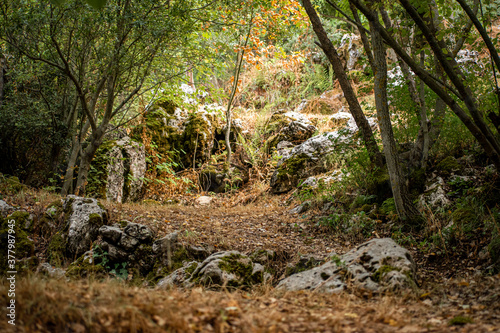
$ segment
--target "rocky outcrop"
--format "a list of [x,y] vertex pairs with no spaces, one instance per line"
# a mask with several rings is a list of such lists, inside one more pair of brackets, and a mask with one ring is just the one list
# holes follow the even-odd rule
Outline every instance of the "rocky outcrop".
[[[51,234],[52,236],[47,249],[47,257],[50,263],[54,265],[60,265],[68,259],[72,259],[81,255],[91,248],[91,244],[97,239],[99,228],[108,222],[108,215],[106,209],[95,199],[79,197],[72,195],[68,195],[65,200],[58,201],[51,204],[47,209],[41,220],[41,224],[42,233]],[[56,228],[60,229],[57,233],[53,233]]]
[[70,257],[77,257],[83,254],[90,248],[92,243],[97,237],[99,228],[103,225],[107,223],[108,215],[106,210],[96,199],[79,197],[72,195],[68,195],[63,204],[63,208],[67,217],[65,229],[67,232],[62,237],[65,243],[65,250]]
[[[218,121],[218,107],[211,105],[197,105],[191,97],[187,97],[189,102],[192,102],[194,111],[188,111],[178,107],[173,101],[160,99],[153,104],[149,106],[143,123],[135,128],[131,136],[136,140],[140,141],[145,132],[156,145],[155,150],[162,156],[168,157],[168,160],[173,170],[180,170],[184,168],[196,166],[205,163],[210,157],[215,147],[216,137],[217,132],[223,128],[223,124]],[[185,96],[190,96],[191,91],[188,91]]]
[[117,224],[112,226],[102,226],[99,230],[99,234],[102,238],[101,246],[102,250],[106,252],[109,260],[111,264],[116,263],[118,264],[127,262],[129,268],[134,268],[139,270],[142,274],[146,274],[153,268],[154,260],[154,256],[152,248],[153,232],[149,227],[140,224],[123,221],[121,225]]
[[251,258],[236,251],[226,251],[213,254],[207,258],[200,264],[192,263],[188,263],[183,267],[177,270],[159,282],[158,286],[163,288],[170,287],[174,285],[181,285],[185,287],[191,287],[195,285],[202,285],[210,288],[231,287],[236,288],[247,287],[264,282],[271,275],[265,272],[264,268],[261,264],[252,262]]
[[[281,158],[277,165],[277,170],[272,174],[270,185],[274,194],[287,192],[296,187],[301,179],[307,178],[327,171],[325,160],[329,154],[338,149],[342,149],[340,145],[352,142],[353,135],[358,129],[353,117],[349,113],[343,112],[339,112],[331,117],[338,119],[344,119],[345,123],[342,129],[315,136],[296,146],[289,150],[285,149],[280,149]],[[376,123],[374,119],[368,118],[369,124],[373,127]]]
[[339,135],[335,132],[331,132],[316,136],[295,147],[282,157],[278,164],[277,170],[273,173],[270,184],[273,193],[283,193],[288,191],[297,186],[300,179],[305,178],[327,171],[321,161],[327,154],[335,149],[334,141]]
[[280,282],[278,288],[289,290],[312,290],[331,293],[337,293],[346,289],[348,284],[358,289],[374,292],[401,290],[416,286],[416,266],[409,252],[398,245],[390,238],[374,239],[359,246],[340,257],[334,256],[326,263],[318,267],[291,275]]
[[101,145],[97,151],[88,177],[89,181],[86,188],[88,195],[120,203],[139,200],[140,199],[146,167],[146,158],[144,145],[131,139],[130,137],[125,136],[116,140],[106,141]]
[[428,184],[425,188],[424,193],[420,195],[419,200],[419,208],[424,209],[442,207],[449,205],[451,202],[448,198],[444,189],[445,184],[443,178],[439,177],[435,177],[437,178],[428,181]]
[[128,137],[125,137],[116,141],[114,147],[109,151],[110,162],[107,167],[108,174],[106,188],[106,199],[110,201],[120,202],[119,203],[139,200],[143,184],[143,179],[146,169],[146,159],[144,145],[137,142],[133,141]]

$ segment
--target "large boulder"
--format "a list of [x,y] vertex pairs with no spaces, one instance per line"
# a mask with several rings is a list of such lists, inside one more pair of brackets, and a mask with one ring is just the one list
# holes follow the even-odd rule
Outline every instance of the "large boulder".
[[177,106],[177,104],[169,100],[161,99],[148,107],[143,123],[136,127],[132,133],[132,137],[137,140],[141,140],[146,136],[156,144],[155,150],[162,156],[168,157],[167,159],[170,167],[174,170],[178,170],[203,164],[209,159],[215,147],[216,135],[223,128],[223,124],[218,121],[220,117],[217,117],[219,110],[218,106],[197,104],[191,97],[194,92],[184,92],[188,102],[193,104],[192,110],[188,111]]
[[236,251],[224,251],[212,254],[201,263],[192,262],[188,262],[182,267],[178,269],[168,276],[159,281],[158,287],[165,288],[175,286],[191,287],[197,285],[202,285],[206,287],[217,289],[223,287],[244,288],[264,282],[270,277],[269,273],[265,272],[264,266],[258,263],[254,263],[251,258]]
[[295,120],[290,122],[287,126],[283,127],[279,132],[271,137],[266,143],[269,150],[270,149],[275,148],[279,143],[284,141],[289,142],[295,145],[299,144],[303,142],[312,137],[312,136],[316,130],[316,127],[309,123],[298,120]]
[[146,158],[144,144],[134,141],[130,137],[126,136],[115,140],[104,142],[97,151],[89,172],[89,182],[87,186],[87,192],[94,197],[106,199],[112,201],[121,203],[140,199],[143,184],[143,180],[146,170]]
[[263,266],[257,263],[253,263],[251,259],[247,256],[242,254],[237,251],[226,251],[213,254],[206,259],[195,269],[187,283],[193,285],[203,285],[209,287],[232,287],[236,288],[243,287],[247,287],[264,282],[267,274]]
[[337,132],[331,132],[313,137],[301,144],[295,147],[282,157],[277,166],[277,170],[273,173],[270,184],[273,193],[283,193],[295,188],[298,184],[300,179],[306,178],[326,171],[324,164],[320,162],[327,154],[335,149],[335,141],[338,137]]
[[78,257],[90,249],[92,242],[96,240],[98,235],[98,231],[101,226],[107,223],[108,215],[106,210],[96,199],[79,197],[69,194],[63,203],[63,209],[66,215],[65,231],[61,236],[64,242],[65,251],[69,257]]
[[409,252],[397,244],[390,238],[372,240],[360,245],[342,256],[333,256],[330,261],[318,267],[292,275],[281,281],[277,287],[289,290],[313,290],[331,293],[337,293],[345,289],[348,283],[358,289],[376,292],[402,290],[416,285],[416,266]]

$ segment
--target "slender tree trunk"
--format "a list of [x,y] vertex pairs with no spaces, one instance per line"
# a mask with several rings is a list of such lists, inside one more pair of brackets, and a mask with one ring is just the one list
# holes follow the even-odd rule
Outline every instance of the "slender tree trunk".
[[73,182],[74,171],[79,153],[81,147],[79,138],[75,137],[73,140],[72,149],[65,173],[63,186],[60,195],[64,196],[71,193]]
[[414,206],[409,196],[407,181],[402,170],[399,160],[396,142],[394,138],[388,105],[387,94],[387,74],[386,53],[382,38],[378,30],[370,23],[370,28],[372,35],[372,42],[375,68],[374,87],[377,116],[380,128],[386,161],[389,173],[390,181],[396,208],[399,216],[402,220],[412,224],[421,221],[421,215]]
[[383,166],[383,159],[374,137],[373,132],[365,116],[357,99],[357,97],[349,81],[339,56],[322,25],[321,21],[310,0],[304,0],[303,5],[309,17],[320,43],[320,46],[331,63],[336,76],[339,81],[345,97],[348,103],[350,111],[361,133],[372,163],[378,166]]
[[82,143],[90,127],[90,122],[86,121],[82,128],[80,132],[73,140],[72,149],[65,173],[63,186],[61,190],[61,195],[66,195],[72,192],[74,176],[74,172],[76,165],[77,160],[80,153]]
[[90,165],[94,157],[95,153],[101,144],[103,140],[106,127],[107,129],[108,121],[103,121],[97,130],[91,134],[91,140],[89,144],[82,153],[79,168],[78,176],[75,193],[77,195],[84,195],[86,186],[88,181],[88,173],[90,169]]

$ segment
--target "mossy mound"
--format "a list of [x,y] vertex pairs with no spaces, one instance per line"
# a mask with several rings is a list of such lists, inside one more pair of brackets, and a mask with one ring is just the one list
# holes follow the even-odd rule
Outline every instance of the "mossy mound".
[[[26,261],[23,262],[22,259],[27,258],[33,255],[35,249],[33,240],[29,238],[29,234],[23,227],[23,219],[19,218],[25,214],[21,214],[15,218],[12,217],[15,213],[5,219],[1,219],[0,230],[0,237],[3,248],[0,252],[0,270],[4,274],[8,271],[16,271],[21,272],[25,271],[26,265]],[[9,254],[8,249],[12,251]],[[10,254],[12,257],[7,256]]]
[[291,157],[281,164],[272,176],[271,185],[273,193],[284,193],[296,187],[301,179],[310,174],[314,174],[311,168],[320,168],[320,166],[312,160],[312,158],[305,154],[299,154]]
[[27,191],[28,187],[20,182],[19,178],[14,176],[9,176],[1,174],[0,175],[0,187],[1,191],[5,194],[11,195],[16,194],[22,191]]
[[280,110],[272,114],[272,115],[268,121],[264,129],[264,138],[268,138],[274,134],[278,133],[278,132],[289,124],[292,120],[284,114],[286,114],[286,110]]
[[52,238],[49,243],[47,250],[47,258],[50,264],[57,267],[61,267],[65,261],[66,255],[66,240],[62,236],[61,232],[57,232]]
[[217,130],[217,121],[216,114],[205,111],[188,113],[182,110],[173,102],[164,100],[157,103],[149,108],[143,123],[135,128],[130,136],[134,139],[142,141],[143,135],[150,136],[151,141],[154,145],[156,150],[161,156],[165,156],[170,163],[173,170],[178,171],[188,167],[197,166],[205,162],[209,159],[214,147],[215,137]]
[[448,176],[455,172],[456,172],[462,169],[462,167],[454,157],[450,156],[448,156],[440,162],[439,162],[435,168],[437,172],[438,172],[444,176]]
[[78,279],[90,277],[99,278],[104,278],[107,274],[106,269],[101,265],[95,263],[94,257],[90,254],[86,253],[80,257],[74,262],[70,264],[66,271],[66,277],[73,279]]

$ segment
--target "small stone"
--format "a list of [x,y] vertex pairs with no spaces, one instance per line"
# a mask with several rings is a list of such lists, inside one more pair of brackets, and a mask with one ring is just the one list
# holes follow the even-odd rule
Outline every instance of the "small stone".
[[201,196],[197,198],[195,202],[198,205],[203,206],[210,205],[212,203],[213,199],[212,197],[206,196]]
[[8,215],[14,210],[14,207],[11,206],[4,201],[2,200],[0,200],[0,210],[1,216],[5,218]]

